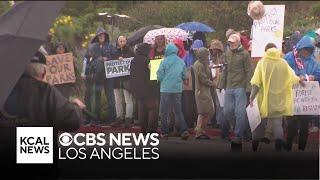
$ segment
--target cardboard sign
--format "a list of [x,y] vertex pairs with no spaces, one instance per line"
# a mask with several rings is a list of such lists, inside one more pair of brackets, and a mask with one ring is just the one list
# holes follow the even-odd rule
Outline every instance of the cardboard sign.
[[274,43],[280,51],[282,48],[283,33],[284,25],[285,5],[264,5],[265,9],[265,14],[262,19],[253,21],[252,32],[252,48],[251,57],[263,57],[265,50],[265,46],[269,43]]
[[44,79],[44,81],[52,85],[69,83],[73,83],[77,80],[76,79],[74,68],[73,55],[72,53],[67,53],[63,54],[58,54],[54,55],[46,56],[46,65],[47,63],[46,70],[46,75]]
[[154,60],[150,60],[150,64],[149,62],[150,68],[150,80],[157,80],[157,72],[160,66],[160,62],[161,63],[163,59],[158,59]]
[[306,82],[306,86],[304,87],[303,87],[299,84],[294,85],[293,87],[294,107],[294,115],[320,115],[320,92],[319,83],[316,81],[308,81],[310,82]]
[[129,58],[124,58],[124,59],[120,61],[121,60],[114,60],[106,61],[104,62],[105,68],[106,77],[107,79],[110,78],[125,76],[131,75],[130,74],[130,65],[133,58],[133,57]]
[[261,122],[261,118],[258,105],[256,97],[253,102],[253,107],[252,107],[249,105],[246,109],[248,119],[251,131],[252,132],[256,129]]

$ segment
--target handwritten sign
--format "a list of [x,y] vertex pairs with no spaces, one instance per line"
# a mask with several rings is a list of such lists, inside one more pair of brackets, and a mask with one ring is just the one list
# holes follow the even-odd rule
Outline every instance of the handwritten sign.
[[297,84],[293,86],[294,108],[294,114],[297,115],[320,115],[320,92],[319,83],[316,81],[308,81],[310,82],[306,82],[306,86],[302,87],[301,85]]
[[157,72],[160,66],[160,64],[163,59],[158,59],[154,60],[150,60],[150,80],[157,80]]
[[74,72],[73,54],[71,53],[67,53],[63,54],[58,54],[54,55],[46,56],[46,65],[47,63],[46,70],[46,75],[44,79],[46,82],[52,85],[69,83],[73,83],[76,81],[75,70]]
[[256,129],[261,122],[261,118],[258,105],[256,97],[253,102],[253,107],[252,107],[249,105],[246,109],[248,119],[251,131],[252,132]]
[[104,62],[105,68],[106,77],[107,79],[110,78],[125,76],[130,75],[130,68],[131,60],[134,58],[132,57],[130,58],[124,58],[124,59],[120,61],[121,60],[114,60],[106,61]]
[[269,43],[274,43],[280,51],[281,49],[282,51],[282,41],[283,37],[284,21],[285,9],[285,5],[265,5],[265,14],[262,19],[253,21],[252,32],[252,50],[251,57],[263,57],[265,50],[265,46]]

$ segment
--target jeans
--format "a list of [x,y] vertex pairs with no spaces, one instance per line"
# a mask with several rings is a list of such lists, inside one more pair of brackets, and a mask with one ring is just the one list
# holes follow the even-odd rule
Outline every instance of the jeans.
[[185,121],[182,111],[181,101],[181,97],[182,93],[161,93],[160,98],[160,108],[161,118],[161,122],[162,128],[161,126],[161,131],[163,134],[167,134],[169,133],[168,118],[169,114],[173,107],[175,114],[175,120],[177,120],[179,122],[180,126],[180,131],[181,133],[187,130],[188,128]]
[[249,123],[247,119],[246,109],[247,101],[246,92],[244,88],[237,88],[233,89],[226,89],[225,93],[224,110],[225,120],[223,123],[223,133],[228,133],[230,125],[230,123],[232,124],[234,128],[235,136],[238,138],[244,138],[246,135],[247,131],[249,128]]

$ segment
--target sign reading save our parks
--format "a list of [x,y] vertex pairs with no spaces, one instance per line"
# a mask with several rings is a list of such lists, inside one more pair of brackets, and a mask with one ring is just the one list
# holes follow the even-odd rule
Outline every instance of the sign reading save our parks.
[[294,114],[297,115],[320,115],[320,92],[319,83],[316,81],[308,81],[310,82],[306,82],[306,86],[304,87],[303,87],[299,84],[294,85],[293,87],[294,107]]
[[71,53],[67,53],[63,54],[58,54],[54,55],[46,56],[46,65],[47,63],[46,70],[46,75],[44,79],[46,82],[52,85],[69,83],[73,83],[76,81],[75,70],[74,72],[73,54]]
[[114,60],[106,61],[104,62],[105,68],[106,77],[107,79],[110,78],[125,76],[130,75],[130,65],[133,58],[133,57],[129,58],[125,58],[122,60]]
[[265,46],[269,43],[274,43],[280,51],[282,48],[282,41],[283,37],[284,21],[285,9],[285,5],[264,5],[265,9],[265,15],[259,20],[255,20],[253,21],[252,32],[252,48],[251,57],[263,57],[265,50]]

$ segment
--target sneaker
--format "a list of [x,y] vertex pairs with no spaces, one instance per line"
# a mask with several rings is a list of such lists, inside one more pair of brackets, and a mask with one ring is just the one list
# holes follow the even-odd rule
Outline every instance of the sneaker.
[[188,131],[184,131],[181,135],[181,139],[183,140],[187,140],[188,139],[190,135]]

